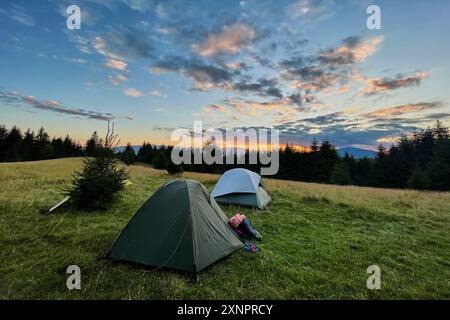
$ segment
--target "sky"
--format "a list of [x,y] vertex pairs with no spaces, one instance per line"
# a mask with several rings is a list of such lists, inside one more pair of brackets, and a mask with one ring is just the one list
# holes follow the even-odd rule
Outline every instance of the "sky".
[[[203,128],[272,128],[280,130],[280,142],[308,146],[314,137],[318,140],[328,139],[338,147],[359,147],[374,150],[379,143],[390,145],[401,134],[431,126],[438,119],[450,125],[450,1],[438,0],[425,1],[293,0],[243,0],[239,1],[185,0],[68,0],[17,1],[1,0],[0,5],[0,125],[36,130],[43,125],[52,137],[69,135],[82,143],[95,131],[105,133],[108,120],[113,121],[122,141],[138,145],[145,141],[157,144],[175,144],[170,139],[172,131],[178,128],[193,128],[194,121],[203,120]],[[371,3],[381,8],[381,30],[369,30],[365,22],[369,16],[366,11]],[[66,8],[77,4],[81,10],[81,30],[68,30]]]

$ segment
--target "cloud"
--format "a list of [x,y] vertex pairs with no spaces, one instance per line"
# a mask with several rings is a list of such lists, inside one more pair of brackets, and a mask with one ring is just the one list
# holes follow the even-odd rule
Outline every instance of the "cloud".
[[116,76],[111,76],[111,74],[108,78],[109,82],[113,83],[112,84],[117,86],[118,85],[127,80],[128,80],[128,78],[127,76],[123,74],[120,74]]
[[319,61],[323,64],[331,66],[347,65],[352,64],[358,64],[364,62],[366,59],[377,51],[378,47],[383,41],[383,36],[377,36],[363,41],[360,37],[349,37],[343,40],[341,46],[331,49],[323,51],[319,54]]
[[227,98],[223,102],[230,107],[243,116],[247,116],[251,117],[264,115],[268,114],[289,112],[293,111],[290,102],[286,100],[282,100],[262,102],[257,101],[237,99],[233,99]]
[[236,76],[239,75],[239,71],[230,69],[225,66],[206,63],[201,60],[193,58],[186,58],[179,56],[168,56],[163,59],[156,62],[150,67],[150,72],[154,73],[173,72],[179,72],[188,78],[192,79],[194,82],[193,89],[202,91],[217,88],[226,88],[228,83]]
[[385,79],[377,78],[367,79],[363,80],[367,83],[367,87],[362,89],[361,93],[365,95],[372,95],[385,93],[385,92],[402,88],[417,86],[425,79],[429,77],[429,73],[419,71],[411,76],[407,76],[399,75],[395,78],[383,78]]
[[33,18],[26,11],[24,7],[14,4],[13,4],[10,11],[8,15],[14,20],[26,26],[32,27],[35,26],[35,22]]
[[127,65],[128,64],[123,61],[114,59],[109,59],[105,62],[105,66],[106,66],[109,68],[124,71],[122,70],[126,70]]
[[108,113],[104,113],[93,111],[88,110],[80,108],[73,108],[64,106],[61,102],[53,100],[38,100],[33,96],[27,95],[23,95],[17,92],[7,92],[0,89],[0,101],[10,105],[17,106],[25,105],[32,108],[42,110],[48,111],[61,114],[70,115],[82,118],[89,119],[102,120],[106,121],[115,119],[113,115]]
[[339,45],[333,48],[325,50],[320,50],[316,53],[307,55],[297,52],[282,59],[276,66],[280,79],[287,82],[287,87],[295,89],[301,92],[308,101],[316,100],[321,93],[326,93],[338,95],[348,92],[353,88],[352,83],[359,83],[364,82],[364,77],[360,75],[359,70],[356,65],[365,61],[368,57],[376,52],[383,39],[382,37],[375,37],[367,39],[363,39],[359,37],[348,37],[341,41]]
[[100,54],[111,59],[121,59],[121,56],[113,52],[108,49],[108,45],[106,41],[101,37],[100,36],[96,36],[94,39],[93,44],[94,49]]
[[208,113],[212,111],[217,111],[222,113],[226,115],[230,115],[231,114],[230,110],[229,110],[225,107],[221,105],[215,104],[209,106],[204,108],[204,110],[207,114]]
[[301,23],[316,23],[327,19],[333,16],[335,12],[334,9],[334,0],[298,0],[292,4],[288,8],[288,14],[293,18]]
[[127,65],[125,61],[130,58],[132,59],[139,58],[150,58],[152,54],[153,49],[150,43],[149,34],[140,29],[132,27],[118,27],[118,28],[101,36],[95,36],[91,44],[97,53],[107,58],[106,66],[113,69],[121,70],[125,70]]
[[134,88],[129,88],[124,91],[124,94],[127,96],[135,98],[143,97],[144,95],[143,93],[138,90]]
[[164,96],[162,92],[159,90],[154,90],[150,92],[149,95],[156,97],[162,97]]
[[340,114],[329,114],[331,115],[318,116],[317,119],[313,118],[308,119],[309,123],[305,123],[304,120],[297,120],[287,124],[275,126],[275,128],[280,130],[280,143],[291,142],[300,145],[309,145],[314,138],[319,141],[326,139],[330,140],[334,144],[339,147],[352,146],[375,146],[378,144],[377,140],[387,137],[398,136],[402,133],[406,132],[410,132],[413,128],[409,126],[390,126],[388,123],[384,128],[370,127],[364,127],[358,123],[348,123],[341,121],[337,123],[333,123],[334,118],[340,119]]
[[443,102],[429,102],[431,103],[421,102],[423,103],[409,104],[379,109],[375,111],[364,114],[365,117],[372,118],[390,118],[401,115],[426,110],[438,108],[443,106]]
[[243,80],[232,84],[230,88],[244,93],[251,93],[262,96],[269,96],[279,98],[283,97],[281,90],[277,87],[278,83],[276,79],[269,79],[261,78],[255,82],[251,82]]
[[338,123],[347,121],[347,119],[343,117],[344,113],[342,112],[337,112],[329,114],[320,116],[319,116],[312,118],[308,118],[299,120],[300,122],[310,124],[322,126],[326,125],[330,125]]
[[205,57],[210,57],[222,54],[235,54],[248,47],[252,43],[256,36],[256,31],[251,27],[245,24],[237,23],[228,26],[224,26],[222,30],[214,34],[210,34],[206,40],[201,43],[191,45],[193,50],[193,51],[199,55]]
[[92,51],[90,47],[89,46],[89,40],[79,35],[75,35],[72,33],[68,33],[69,41],[70,41],[75,44],[75,45],[78,49],[78,50],[84,54],[92,54]]
[[149,12],[152,8],[152,4],[151,1],[145,0],[122,0],[123,3],[133,10],[137,11],[141,13],[145,13]]
[[63,59],[65,60],[72,63],[81,64],[86,64],[87,62],[87,60],[79,58],[71,58],[67,57]]

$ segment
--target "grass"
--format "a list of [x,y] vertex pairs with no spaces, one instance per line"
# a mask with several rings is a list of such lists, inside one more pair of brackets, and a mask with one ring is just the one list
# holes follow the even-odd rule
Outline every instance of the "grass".
[[[82,159],[63,159],[40,162],[0,164],[0,299],[308,299],[450,299],[450,193],[440,193],[334,186],[266,179],[266,184],[274,200],[266,211],[261,212],[235,207],[222,207],[228,216],[238,212],[246,214],[265,240],[259,244],[262,251],[256,255],[239,251],[201,272],[197,283],[191,283],[186,275],[166,270],[151,271],[130,265],[95,259],[106,253],[117,235],[144,201],[169,178],[166,173],[143,165],[130,166],[132,184],[124,193],[122,199],[105,212],[80,212],[67,209],[48,216],[40,215],[38,210],[62,199],[64,190],[70,185],[72,172],[80,167]],[[80,265],[82,272],[82,289],[70,291],[66,288],[66,267],[72,264]],[[367,267],[373,263],[381,267],[381,290],[366,289]],[[199,180],[210,189],[218,179],[217,175],[185,173],[184,177]]]

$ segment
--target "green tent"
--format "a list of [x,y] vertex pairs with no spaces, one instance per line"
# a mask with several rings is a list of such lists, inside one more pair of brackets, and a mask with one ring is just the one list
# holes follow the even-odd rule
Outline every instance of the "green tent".
[[228,224],[228,219],[203,185],[196,181],[183,179],[166,183],[151,196],[132,218],[115,241],[108,255],[112,259],[127,261],[150,266],[165,267],[196,273],[222,258],[243,247],[242,243]]

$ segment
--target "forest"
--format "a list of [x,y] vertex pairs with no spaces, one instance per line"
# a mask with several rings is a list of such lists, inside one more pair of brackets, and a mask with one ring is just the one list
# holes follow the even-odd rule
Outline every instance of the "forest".
[[[433,127],[400,136],[397,142],[387,148],[379,144],[376,159],[363,158],[357,159],[350,155],[339,156],[336,148],[328,139],[319,142],[314,139],[311,143],[309,151],[298,152],[291,143],[286,145],[280,150],[280,170],[274,178],[309,182],[379,187],[386,188],[403,188],[446,191],[450,190],[450,131],[438,120]],[[15,126],[8,130],[5,126],[0,126],[0,162],[33,161],[69,157],[93,157],[102,140],[95,131],[84,145],[77,144],[68,134],[65,138],[50,138],[43,127],[36,133],[28,129],[24,134]],[[177,166],[172,163],[170,155],[173,147],[156,145],[144,142],[136,154],[130,143],[123,151],[116,154],[125,164],[130,165],[137,162],[149,164],[158,169],[166,169],[169,173],[174,174],[186,171],[214,173],[221,173],[235,167],[243,167],[259,172],[260,164],[249,165],[233,164],[197,165],[193,164]],[[248,159],[250,150],[243,155]]]

